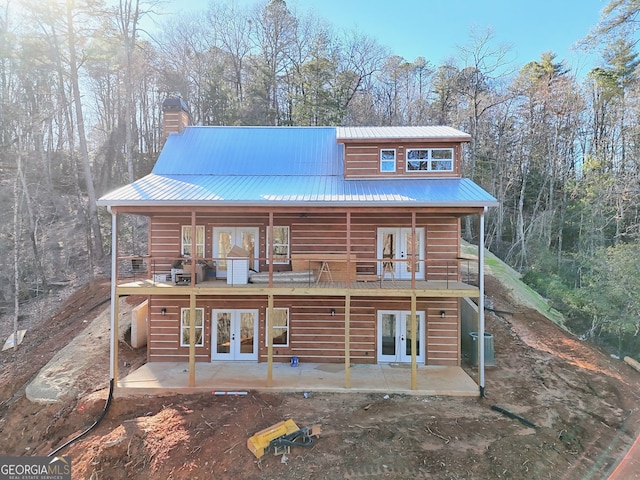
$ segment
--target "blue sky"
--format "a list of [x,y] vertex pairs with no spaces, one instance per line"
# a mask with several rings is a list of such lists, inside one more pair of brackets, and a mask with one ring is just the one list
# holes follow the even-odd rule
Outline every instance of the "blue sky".
[[[379,43],[389,48],[391,52],[411,61],[421,55],[435,65],[440,65],[449,57],[460,58],[457,46],[472,45],[471,34],[473,29],[483,34],[490,27],[493,32],[493,45],[497,47],[504,44],[510,45],[513,67],[517,69],[531,61],[538,60],[543,52],[552,51],[576,73],[584,75],[599,59],[599,55],[590,57],[583,52],[574,50],[575,44],[589,33],[590,29],[597,24],[602,10],[609,2],[605,0],[399,0],[392,1],[371,0],[286,0],[288,5],[302,13],[312,11],[338,29],[356,29],[377,39]],[[169,12],[175,5],[179,9],[204,9],[210,0],[170,0],[166,8]],[[242,5],[255,5],[258,0],[235,0]]]

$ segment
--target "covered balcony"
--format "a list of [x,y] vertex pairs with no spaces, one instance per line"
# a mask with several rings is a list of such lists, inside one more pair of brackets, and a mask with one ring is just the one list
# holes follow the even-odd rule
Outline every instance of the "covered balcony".
[[470,257],[461,257],[449,260],[424,260],[376,258],[366,259],[344,254],[324,253],[294,255],[287,259],[286,266],[280,264],[258,271],[254,266],[268,264],[267,260],[242,257],[202,258],[135,256],[119,256],[117,264],[117,289],[120,294],[166,294],[170,291],[172,295],[207,294],[246,295],[266,293],[296,295],[329,295],[342,294],[347,291],[356,295],[403,296],[408,291],[416,291],[420,296],[477,297],[479,293],[476,264],[478,259]]

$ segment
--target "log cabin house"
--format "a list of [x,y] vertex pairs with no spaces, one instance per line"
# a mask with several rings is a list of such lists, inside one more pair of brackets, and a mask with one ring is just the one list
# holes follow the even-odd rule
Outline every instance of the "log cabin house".
[[[471,136],[451,127],[214,127],[188,126],[185,104],[168,99],[163,106],[166,141],[151,174],[103,196],[98,203],[112,214],[112,331],[117,331],[118,305],[114,299],[124,295],[148,296],[147,362],[189,362],[190,385],[195,383],[195,362],[268,362],[270,375],[272,362],[329,362],[345,364],[406,363],[412,366],[461,364],[461,301],[466,298],[478,305],[480,339],[484,330],[483,303],[483,256],[484,216],[487,208],[497,205],[496,199],[461,174],[462,149]],[[148,252],[136,257],[127,254],[118,218],[126,214],[148,218]],[[461,258],[461,219],[472,215],[479,231],[478,276],[473,280],[464,272],[465,260]],[[112,332],[112,378],[117,378],[117,343]],[[482,360],[478,385],[483,395],[484,379]]]

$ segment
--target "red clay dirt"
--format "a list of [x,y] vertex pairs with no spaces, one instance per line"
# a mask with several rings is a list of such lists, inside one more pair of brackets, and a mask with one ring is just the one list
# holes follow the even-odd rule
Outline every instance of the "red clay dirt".
[[[180,395],[115,399],[103,421],[94,430],[59,453],[72,457],[73,479],[359,479],[590,479],[606,478],[640,431],[640,373],[559,328],[537,312],[517,305],[494,278],[486,277],[487,302],[494,310],[511,313],[487,314],[487,331],[493,333],[496,367],[486,369],[486,398],[455,398],[400,395],[346,394],[264,394],[252,392],[245,396]],[[93,423],[103,409],[107,394],[108,358],[78,358],[90,366],[79,379],[82,394],[63,403],[47,405],[32,403],[24,397],[25,386],[56,352],[84,328],[86,319],[108,308],[109,281],[97,281],[85,287],[67,299],[56,314],[28,333],[18,351],[0,353],[0,446],[4,455],[46,455]],[[268,453],[258,461],[246,447],[246,440],[256,432],[290,417],[300,426],[321,424],[322,434],[311,447],[295,447],[284,457]],[[145,362],[145,351],[136,352],[121,342],[120,353],[121,375]],[[537,425],[535,429],[490,408],[495,404]],[[133,305],[141,299],[128,298]]]

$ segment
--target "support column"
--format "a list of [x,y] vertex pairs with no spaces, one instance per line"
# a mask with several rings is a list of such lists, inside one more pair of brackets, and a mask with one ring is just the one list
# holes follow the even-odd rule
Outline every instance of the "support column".
[[345,340],[345,388],[351,388],[350,365],[350,305],[351,297],[348,293],[345,298],[345,330],[344,334]]
[[267,348],[267,386],[272,386],[273,380],[273,374],[272,370],[273,364],[273,331],[272,327],[273,321],[274,299],[273,295],[269,293],[268,298],[267,317],[266,324]]
[[118,307],[119,305],[117,293],[118,272],[117,268],[118,246],[118,224],[117,213],[113,211],[110,206],[107,210],[111,213],[112,221],[111,256],[111,277],[110,294],[111,298],[110,327],[110,378],[114,383],[117,387],[118,371],[117,359],[118,355],[118,334],[117,330],[118,326]]
[[[416,286],[416,267],[417,261],[420,257],[419,252],[416,251],[416,213],[414,210],[411,215],[411,254],[410,261],[412,262],[411,269],[411,287],[415,292]],[[421,245],[421,249],[425,247]],[[425,279],[426,281],[426,274]]]
[[412,333],[411,338],[411,348],[412,352],[411,357],[411,389],[416,391],[417,387],[417,343],[416,339],[417,331],[417,300],[415,290],[411,297],[411,329]]
[[[265,334],[267,341],[267,386],[272,386],[273,382],[273,332],[272,325],[273,321],[274,299],[273,294],[269,294],[265,327],[266,327]],[[268,231],[267,256],[269,264],[269,288],[273,288],[273,228],[274,216],[272,211],[270,211],[268,221]]]
[[192,210],[191,219],[191,228],[192,232],[191,245],[191,263],[190,267],[191,275],[191,286],[195,286],[197,282],[196,281],[196,273],[197,241],[197,237],[196,212]]
[[[268,242],[266,247],[267,249],[266,255],[268,260],[269,284],[269,288],[273,288],[273,233],[273,227],[274,217],[273,212],[269,212],[268,227],[268,235],[267,233]],[[290,257],[290,251],[289,254]]]
[[[196,310],[196,295],[192,291],[190,294],[190,304],[189,327],[189,387],[195,387],[195,332]],[[183,322],[181,318],[179,322]],[[204,317],[203,322],[204,324]]]
[[478,309],[479,317],[478,346],[479,350],[478,355],[479,362],[478,373],[479,376],[478,383],[480,390],[480,395],[483,399],[485,395],[485,350],[484,346],[485,342],[485,322],[484,307],[485,303],[484,292],[485,285],[484,276],[485,252],[485,215],[487,208],[485,206],[483,211],[480,215],[480,229],[478,247],[478,255],[479,263],[478,267],[479,289]]
[[[350,365],[350,306],[351,298],[348,292],[345,297],[344,335],[345,351],[345,388],[351,388]],[[347,256],[347,262],[346,266],[347,270],[346,281],[346,288],[351,289],[351,282],[355,282],[357,278],[351,278],[351,211],[346,211],[346,234]]]

